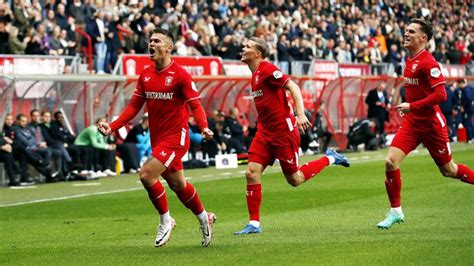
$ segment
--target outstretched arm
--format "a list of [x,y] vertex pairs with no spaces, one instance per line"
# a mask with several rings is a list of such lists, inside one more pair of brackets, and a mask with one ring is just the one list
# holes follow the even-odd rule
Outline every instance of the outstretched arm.
[[119,118],[110,124],[106,123],[99,123],[98,126],[99,131],[104,135],[109,135],[110,133],[119,129],[128,123],[132,119],[133,119],[140,110],[145,102],[145,98],[136,94],[132,96],[132,97],[128,105],[119,117]]
[[311,127],[311,124],[306,116],[305,117],[304,111],[304,107],[302,95],[299,86],[291,80],[288,80],[285,85],[285,89],[290,91],[293,97],[294,103],[295,101],[296,116],[297,124],[298,128],[304,132],[309,128]]
[[199,98],[191,100],[188,103],[190,107],[197,124],[201,130],[201,132],[202,136],[206,139],[212,139],[212,138],[214,134],[208,127],[207,118],[204,110],[202,107],[201,102]]

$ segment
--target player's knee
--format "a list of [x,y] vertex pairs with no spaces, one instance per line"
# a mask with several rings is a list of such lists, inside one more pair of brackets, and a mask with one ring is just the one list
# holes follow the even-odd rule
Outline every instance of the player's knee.
[[298,179],[292,178],[288,178],[286,179],[288,184],[289,184],[293,187],[295,187],[299,186],[302,182],[301,183]]
[[167,182],[169,187],[174,191],[177,192],[181,191],[186,188],[186,183],[185,181],[177,180],[168,180]]
[[387,156],[385,162],[385,166],[386,170],[390,171],[393,170],[397,169],[399,165],[397,161],[392,157]]
[[149,168],[145,166],[143,166],[140,170],[139,174],[141,182],[146,185],[146,184],[151,183],[153,175],[153,174]]
[[441,174],[445,177],[449,177],[452,178],[456,177],[456,173],[457,174],[454,168],[455,167],[444,167],[440,168],[440,170]]
[[258,173],[255,169],[249,168],[246,172],[246,177],[247,183],[257,183],[259,182],[259,178]]

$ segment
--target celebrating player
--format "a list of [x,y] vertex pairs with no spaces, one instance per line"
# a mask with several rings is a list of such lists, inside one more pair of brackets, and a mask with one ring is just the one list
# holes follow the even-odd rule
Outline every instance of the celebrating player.
[[474,172],[465,165],[453,163],[447,129],[446,121],[437,104],[446,100],[446,94],[444,86],[445,82],[439,65],[431,54],[424,49],[433,34],[432,26],[426,21],[422,19],[412,19],[405,32],[404,47],[408,49],[411,58],[406,61],[404,74],[407,102],[402,103],[396,107],[403,116],[403,122],[395,136],[386,156],[386,178],[385,183],[388,196],[392,207],[384,220],[376,225],[380,228],[388,229],[395,223],[400,223],[405,219],[401,207],[401,176],[399,166],[404,158],[421,143],[425,145],[443,176],[455,178],[470,184],[474,184]]
[[[238,235],[263,232],[260,225],[260,207],[262,199],[261,176],[267,165],[271,165],[275,159],[279,159],[282,170],[289,184],[296,187],[310,179],[316,175],[327,166],[331,164],[338,164],[349,168],[349,161],[342,155],[328,149],[325,156],[317,160],[299,166],[298,159],[298,152],[300,144],[300,137],[299,130],[304,131],[312,125],[305,116],[302,97],[298,85],[292,81],[274,65],[264,59],[269,55],[269,47],[263,39],[252,37],[243,48],[241,61],[248,65],[252,73],[252,93],[258,114],[257,131],[249,150],[249,162],[246,173],[247,187],[246,198],[250,221],[242,230],[233,234]],[[289,90],[293,97],[296,107],[296,119],[293,113],[285,92]]]
[[158,179],[160,175],[165,179],[169,186],[177,195],[181,202],[197,216],[203,236],[202,245],[209,246],[212,236],[212,225],[216,218],[214,214],[206,212],[194,187],[185,180],[181,159],[189,148],[188,123],[189,114],[188,107],[189,105],[205,139],[213,138],[213,132],[208,129],[206,116],[201,104],[199,95],[190,75],[180,66],[171,59],[171,54],[174,44],[174,36],[169,32],[162,29],[155,29],[149,41],[150,58],[154,63],[154,67],[147,68],[141,74],[138,80],[136,89],[128,105],[118,119],[110,124],[104,123],[99,125],[99,129],[105,136],[117,130],[123,126],[137,114],[146,101],[149,115],[150,135],[152,147],[152,155],[143,166],[140,171],[140,179],[147,191],[150,199],[160,215],[160,223],[157,230],[157,236],[155,242],[155,246],[159,247],[164,245],[170,237],[171,232],[175,225],[175,221],[170,215],[164,188]]

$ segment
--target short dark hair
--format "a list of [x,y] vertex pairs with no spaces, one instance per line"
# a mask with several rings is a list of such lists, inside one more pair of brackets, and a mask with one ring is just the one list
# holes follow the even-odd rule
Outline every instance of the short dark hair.
[[265,40],[261,38],[256,37],[252,37],[248,40],[250,40],[256,43],[256,49],[262,53],[262,58],[267,58],[269,54],[270,50],[269,46]]
[[22,119],[23,117],[27,118],[26,117],[23,113],[19,113],[16,117],[17,122],[18,121]]
[[30,112],[30,116],[34,115],[32,114],[36,112],[40,113],[38,109],[32,109]]
[[175,41],[175,38],[173,34],[169,31],[165,29],[160,28],[156,28],[153,30],[153,34],[154,33],[162,34],[170,38],[172,42],[173,45]]
[[57,120],[59,116],[59,115],[63,115],[64,114],[60,111],[56,111],[54,114],[54,118]]
[[433,34],[433,28],[430,22],[427,21],[421,18],[415,18],[411,20],[411,23],[415,23],[420,25],[421,29],[428,37],[428,41],[432,38]]

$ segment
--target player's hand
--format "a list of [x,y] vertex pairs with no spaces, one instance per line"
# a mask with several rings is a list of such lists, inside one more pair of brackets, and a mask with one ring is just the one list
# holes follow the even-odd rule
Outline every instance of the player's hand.
[[396,106],[396,109],[400,112],[404,114],[406,114],[410,112],[410,103],[409,103],[403,102],[405,103],[402,103]]
[[99,123],[98,125],[98,129],[101,134],[105,136],[107,136],[111,133],[111,129],[109,124],[107,123]]
[[307,129],[311,127],[311,124],[307,118],[306,115],[302,114],[303,115],[297,115],[296,117],[297,127],[304,133]]
[[205,128],[202,132],[202,134],[201,132],[203,138],[209,140],[213,138],[214,134],[209,128]]

